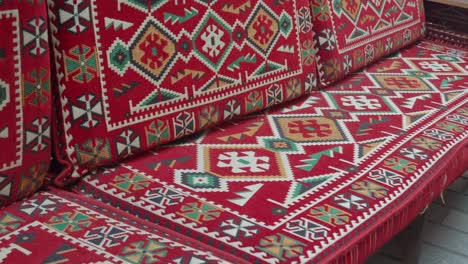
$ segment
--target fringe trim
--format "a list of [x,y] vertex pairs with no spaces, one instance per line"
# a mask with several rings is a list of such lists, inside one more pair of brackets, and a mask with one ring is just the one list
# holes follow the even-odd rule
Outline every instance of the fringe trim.
[[421,184],[425,186],[413,186],[415,190],[406,197],[398,198],[407,201],[401,203],[398,208],[393,209],[391,213],[387,217],[377,221],[370,227],[370,231],[365,233],[350,240],[347,246],[340,248],[339,252],[335,251],[319,263],[346,264],[362,263],[372,254],[405,228],[419,215],[425,211],[426,207],[442,193],[451,183],[465,172],[468,168],[468,145],[461,143],[462,149],[458,151],[453,151],[451,156],[446,157],[445,161],[449,160],[449,162],[440,161],[431,174],[426,176],[430,181]]

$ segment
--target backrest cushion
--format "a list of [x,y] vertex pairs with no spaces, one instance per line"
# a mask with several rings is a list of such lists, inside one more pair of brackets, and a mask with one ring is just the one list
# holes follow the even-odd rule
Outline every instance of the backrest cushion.
[[148,149],[184,136],[224,120],[256,111],[299,96],[314,89],[316,82],[311,19],[308,0],[273,1],[260,0],[240,1],[209,1],[115,0],[55,1],[50,0],[49,4],[60,96],[62,138],[60,144],[64,145],[62,156],[72,167],[70,178],[65,173],[57,178],[57,184],[62,185],[81,176],[91,169],[118,161]]
[[424,32],[424,15],[423,0],[310,0],[313,19],[313,27],[315,43],[317,51],[316,57],[320,83],[323,88],[333,82],[340,80],[350,73],[410,44],[421,37]]
[[0,207],[33,193],[43,184],[50,161],[50,111],[51,107],[50,92],[50,61],[48,45],[47,20],[46,5],[45,1],[0,1],[0,159]]

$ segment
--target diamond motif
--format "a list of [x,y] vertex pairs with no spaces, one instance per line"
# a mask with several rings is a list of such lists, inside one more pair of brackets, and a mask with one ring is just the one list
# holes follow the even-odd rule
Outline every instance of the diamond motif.
[[283,137],[298,143],[340,141],[346,141],[346,138],[336,122],[332,119],[321,117],[278,117],[275,121],[279,129],[279,131]]
[[194,50],[203,62],[208,62],[209,65],[216,70],[221,66],[229,53],[233,44],[232,37],[232,32],[227,23],[223,21],[214,13],[210,12],[206,19],[202,21],[196,30],[196,33],[194,37],[195,41],[195,45]]
[[359,0],[344,0],[346,1],[342,1],[342,10],[354,21],[356,21],[357,16],[358,16],[361,5],[361,1]]
[[128,1],[119,0],[119,4],[121,3],[126,4],[133,7],[145,12],[149,10],[152,11],[159,7],[161,5],[167,1],[161,0],[126,0]]
[[273,14],[273,12],[269,10],[263,5],[259,5],[253,17],[248,24],[247,29],[247,40],[262,53],[267,54],[270,48],[276,39],[279,33],[280,29],[279,22],[276,18],[277,16]]
[[159,81],[175,57],[176,49],[175,43],[168,35],[164,33],[164,30],[159,29],[158,25],[152,21],[149,21],[144,27],[140,34],[136,37],[130,47],[131,59],[133,65],[151,77]]
[[225,180],[218,177],[214,175],[209,173],[191,172],[182,172],[178,171],[176,174],[175,179],[176,182],[191,189],[201,192],[212,192],[227,191],[227,184]]
[[300,149],[302,152],[302,148],[294,142],[287,139],[281,138],[266,138],[262,140],[264,144],[267,149],[277,152],[284,152],[289,153],[298,152]]

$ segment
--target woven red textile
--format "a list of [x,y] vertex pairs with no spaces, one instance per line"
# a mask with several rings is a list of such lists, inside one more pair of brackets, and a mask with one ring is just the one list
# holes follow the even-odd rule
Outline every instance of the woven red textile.
[[[50,192],[40,192],[29,199],[7,207],[0,211],[0,243],[2,250],[0,257],[0,263],[23,263],[27,259],[27,263],[178,263],[225,263],[223,259],[219,258],[215,254],[226,256],[226,254],[196,241],[150,223],[146,223],[122,212],[85,197],[57,190]],[[232,262],[240,262],[233,256],[228,256]]]
[[[304,98],[276,108],[226,124],[114,167],[102,170],[85,178],[75,189],[148,220],[155,222],[230,252],[251,262],[287,263],[336,261],[340,263],[356,263],[363,260],[385,241],[403,228],[418,214],[455,178],[467,169],[468,119],[468,53],[427,42],[422,42],[381,61],[321,92],[314,92]],[[375,241],[381,235],[382,241]]]
[[78,178],[90,169],[115,162],[234,117],[254,112],[297,97],[314,89],[316,82],[310,11],[307,0],[277,1],[238,1],[232,4],[221,1],[108,1],[87,0],[78,2],[63,1],[51,1],[50,5],[56,63],[61,106],[58,126],[60,137],[57,142],[61,145],[59,155],[69,167],[55,182],[61,186]]
[[44,1],[0,1],[0,141],[0,208],[14,201],[33,193],[43,184],[49,164],[50,156],[50,111],[51,107],[50,96],[50,71],[46,5]]
[[412,43],[424,34],[424,9],[422,0],[413,1],[409,0],[387,1],[363,0],[346,0],[342,1],[328,0],[310,0],[312,12],[313,29],[317,52],[316,56],[320,85],[325,87],[334,82],[342,79],[348,74]]

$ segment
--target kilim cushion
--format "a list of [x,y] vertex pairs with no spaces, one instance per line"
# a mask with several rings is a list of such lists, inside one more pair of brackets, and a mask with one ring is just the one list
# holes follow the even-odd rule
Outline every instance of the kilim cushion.
[[299,96],[313,90],[315,86],[315,65],[309,4],[307,0],[275,1],[254,0],[242,1],[169,1],[155,0],[141,1],[99,0],[69,1],[49,1],[59,88],[62,114],[60,128],[63,132],[58,144],[63,144],[63,153],[59,153],[73,168],[73,173],[67,178],[70,170],[58,177],[57,184],[62,185],[82,175],[90,169],[115,162],[161,144],[195,132],[224,120],[256,111]]
[[[7,207],[0,211],[0,242],[1,248],[0,263],[137,263],[227,263],[221,258],[227,254],[198,242],[156,225],[144,222],[120,211],[85,197],[55,190],[51,192],[43,192],[35,195],[29,199]],[[233,261],[237,260],[230,256]]]
[[321,92],[315,91],[307,97],[268,111],[225,124],[178,143],[87,177],[76,188],[87,194],[153,222],[159,223],[244,258],[250,263],[331,263],[362,263],[368,255],[393,235],[397,233],[427,206],[455,178],[468,168],[468,53],[423,42],[382,61]]
[[424,32],[424,9],[422,0],[310,0],[314,25],[313,29],[317,54],[317,66],[319,74],[320,84],[324,86],[341,79],[346,75],[413,42],[422,36]]
[[51,107],[50,94],[50,63],[48,43],[46,3],[42,1],[0,1],[0,208],[13,201],[17,200],[34,192],[42,185],[49,165],[50,155],[50,111]]

